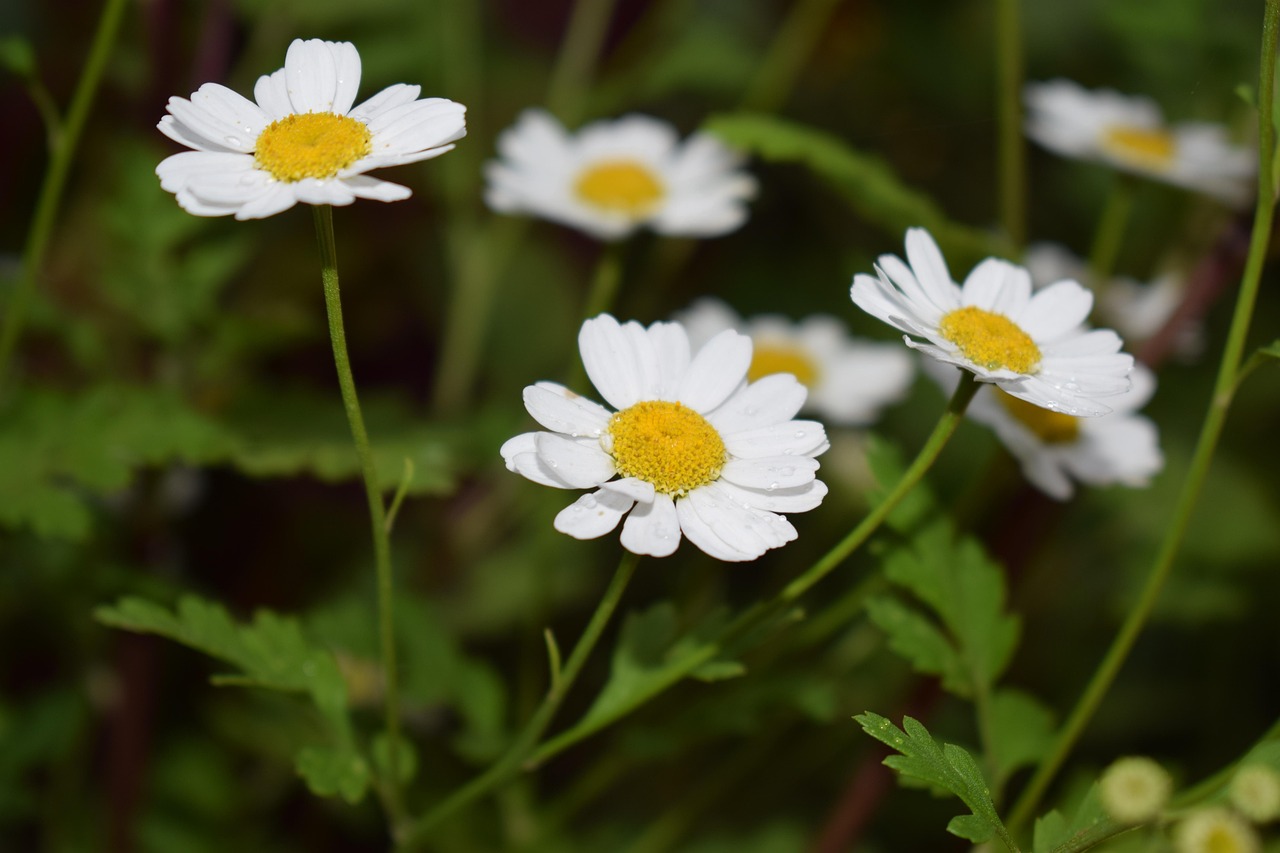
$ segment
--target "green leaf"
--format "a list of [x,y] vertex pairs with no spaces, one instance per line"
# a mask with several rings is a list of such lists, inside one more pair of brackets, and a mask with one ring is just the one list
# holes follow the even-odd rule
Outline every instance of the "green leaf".
[[1023,767],[1035,764],[1047,754],[1053,743],[1054,730],[1054,715],[1044,704],[1030,695],[1014,689],[1002,689],[996,691],[991,698],[989,712],[991,716],[989,754],[996,777],[992,785],[997,791],[1001,790],[1012,774]]
[[1036,820],[1033,837],[1033,853],[1062,853],[1086,850],[1122,829],[1107,817],[1099,799],[1098,786],[1093,784],[1077,807],[1070,822],[1058,811],[1052,811]]
[[884,161],[855,149],[833,135],[818,129],[766,114],[737,113],[713,115],[703,126],[733,146],[772,162],[797,163],[807,167],[841,194],[858,215],[899,237],[909,227],[926,227],[944,248],[979,258],[994,254],[1009,254],[990,233],[953,223],[927,195],[906,186]]
[[[397,769],[401,783],[409,783],[416,774],[418,767],[418,758],[417,753],[412,744],[402,735],[398,738],[397,761]],[[381,732],[373,738],[371,750],[373,762],[380,775],[384,778],[389,776],[389,760],[390,756],[389,739],[385,732]]]
[[895,549],[886,558],[884,572],[889,580],[909,590],[932,609],[948,632],[963,663],[963,668],[944,677],[944,688],[967,698],[978,691],[988,691],[1009,662],[1018,638],[1019,624],[1016,617],[1004,613],[1005,587],[1003,573],[986,555],[979,543],[970,537],[956,539],[948,522],[941,519],[924,528],[912,541],[910,547]]
[[918,672],[941,677],[947,689],[967,695],[967,677],[959,654],[949,639],[930,619],[894,596],[877,596],[867,601],[867,614],[874,624],[886,633],[890,648],[911,663]]
[[295,767],[313,793],[325,797],[340,795],[349,803],[356,804],[364,797],[370,783],[370,773],[368,765],[360,755],[350,748],[306,747],[299,751],[295,761]]
[[27,39],[15,35],[0,39],[0,66],[16,76],[26,79],[33,77],[35,73],[35,56],[34,51]]
[[163,636],[237,667],[239,673],[213,677],[214,684],[257,687],[308,694],[342,745],[350,745],[352,738],[347,709],[346,686],[333,654],[313,646],[305,639],[297,620],[260,609],[249,624],[235,622],[221,605],[191,595],[182,597],[174,610],[138,597],[124,597],[113,606],[98,607],[94,615],[100,622],[120,629]]
[[1017,849],[995,810],[987,782],[973,757],[963,748],[950,744],[939,745],[920,722],[910,717],[904,717],[902,729],[898,729],[887,718],[869,712],[854,717],[868,734],[900,753],[886,758],[884,763],[903,775],[946,791],[960,798],[973,814],[950,822],[947,830],[978,844],[998,835],[1010,850]]

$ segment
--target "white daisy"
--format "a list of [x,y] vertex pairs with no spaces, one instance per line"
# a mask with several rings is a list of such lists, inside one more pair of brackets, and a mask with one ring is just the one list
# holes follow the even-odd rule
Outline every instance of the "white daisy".
[[874,421],[883,407],[903,399],[914,376],[914,360],[896,344],[878,343],[852,337],[839,319],[828,315],[812,315],[796,323],[779,315],[760,315],[744,321],[723,301],[706,296],[676,317],[685,326],[695,349],[727,328],[743,332],[752,339],[753,355],[747,378],[753,381],[775,373],[791,373],[810,391],[805,408],[829,420],[850,425],[866,425]]
[[978,389],[966,413],[975,421],[989,426],[1019,463],[1025,478],[1043,493],[1062,501],[1073,495],[1073,480],[1086,485],[1142,487],[1163,469],[1164,460],[1160,448],[1157,427],[1149,418],[1136,414],[1154,394],[1156,383],[1153,373],[1138,363],[1131,375],[1132,389],[1107,400],[1115,410],[1101,417],[1081,418],[1037,407],[989,385]]
[[548,112],[530,108],[497,140],[500,159],[486,164],[486,200],[491,208],[504,213],[531,214],[579,229],[601,240],[619,240],[645,225],[662,234],[693,237],[717,236],[737,229],[747,218],[746,201],[755,195],[756,181],[739,168],[743,159],[710,134],[696,132],[681,144],[671,124],[636,113],[611,121],[596,121],[571,134]]
[[1108,89],[1090,91],[1069,80],[1059,79],[1043,83],[1028,83],[1024,89],[1024,101],[1027,109],[1026,134],[1048,149],[1068,157],[1105,163],[1120,169],[1213,195],[1235,205],[1247,201],[1252,192],[1257,157],[1251,149],[1231,144],[1222,125],[1203,123],[1165,124],[1160,108],[1147,97],[1127,96]]
[[692,356],[686,331],[677,323],[655,323],[647,328],[633,321],[621,324],[607,314],[585,321],[578,339],[587,375],[614,412],[557,384],[544,381],[524,389],[525,408],[548,431],[524,433],[506,442],[500,450],[508,468],[535,482],[562,489],[593,489],[556,515],[554,528],[582,540],[609,534],[626,514],[621,544],[634,553],[665,557],[675,551],[683,534],[708,555],[727,561],[749,561],[796,538],[796,530],[780,513],[808,511],[818,505],[828,490],[815,476],[817,457],[829,447],[821,423],[792,419],[805,400],[806,391],[791,374],[777,374],[749,384],[745,378],[751,359],[751,339],[729,330],[717,336]]
[[420,86],[395,84],[352,108],[362,72],[359,54],[351,43],[294,40],[288,49],[284,68],[258,79],[254,92],[256,104],[224,86],[206,82],[188,99],[172,97],[157,128],[173,140],[196,150],[169,156],[156,168],[164,190],[174,193],[182,208],[198,216],[234,215],[239,220],[262,218],[284,211],[297,203],[347,205],[360,198],[394,202],[411,196],[409,188],[364,175],[373,169],[427,160],[454,148],[451,143],[465,135],[464,106],[442,98],[419,99]]
[[980,382],[994,383],[1008,393],[1038,406],[1077,416],[1098,416],[1111,410],[1096,400],[1128,391],[1132,357],[1119,352],[1123,342],[1112,330],[1087,330],[1084,323],[1092,304],[1092,295],[1075,281],[1059,281],[1032,294],[1030,277],[1024,268],[991,257],[974,268],[961,287],[952,280],[941,253],[931,236],[923,229],[910,229],[905,236],[909,265],[893,255],[881,255],[875,276],[856,274],[850,296],[860,308],[903,331],[930,341],[924,344],[903,336],[908,345],[938,360],[970,370]]

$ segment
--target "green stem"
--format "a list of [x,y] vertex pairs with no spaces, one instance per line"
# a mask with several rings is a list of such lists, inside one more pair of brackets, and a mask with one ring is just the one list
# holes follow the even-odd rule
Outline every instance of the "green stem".
[[551,79],[547,99],[548,110],[568,126],[576,125],[582,117],[586,94],[593,80],[602,45],[616,0],[577,0],[573,10]]
[[611,582],[559,676],[532,717],[507,752],[488,770],[454,793],[411,825],[401,841],[408,848],[424,841],[430,829],[455,812],[495,789],[526,767],[528,757],[541,738],[590,655],[619,603],[639,561],[638,555],[625,552]]
[[612,310],[621,278],[624,243],[620,241],[612,241],[605,244],[598,262],[587,297],[584,303],[583,320],[589,319],[605,312]]
[[1150,616],[1184,538],[1187,527],[1209,469],[1233,395],[1267,251],[1275,203],[1272,176],[1272,155],[1275,148],[1275,131],[1271,121],[1277,36],[1280,26],[1280,0],[1267,0],[1264,20],[1259,105],[1259,193],[1248,258],[1215,385],[1188,472],[1162,545],[1136,602],[1064,726],[1047,758],[1040,764],[1011,813],[1008,826],[1013,834],[1026,824],[1062,764],[1101,703]]
[[93,40],[85,67],[72,98],[65,121],[55,135],[55,126],[50,126],[51,159],[41,187],[23,253],[21,270],[0,329],[0,386],[5,382],[12,356],[22,331],[37,277],[41,268],[77,145],[98,88],[127,4],[126,0],[107,0]]
[[1001,220],[1009,240],[1020,251],[1026,239],[1026,157],[1022,123],[1021,92],[1023,84],[1023,48],[1020,18],[1020,0],[996,0],[998,101],[999,139],[998,143]]
[[1090,284],[1096,296],[1104,290],[1114,272],[1119,251],[1131,214],[1137,181],[1133,176],[1123,173],[1116,173],[1113,178],[1113,184],[1095,233],[1088,262],[1089,266]]
[[972,374],[963,372],[961,381],[946,410],[914,461],[888,494],[852,531],[805,572],[790,583],[771,600],[756,604],[742,613],[716,636],[681,659],[664,668],[662,678],[655,678],[647,689],[635,693],[625,702],[618,702],[608,714],[597,714],[575,725],[538,748],[529,759],[528,764],[540,764],[596,732],[612,724],[725,652],[749,634],[787,610],[809,589],[836,568],[870,537],[930,468],[963,418],[963,414],[978,386]]
[[393,583],[389,539],[384,506],[378,486],[376,471],[347,350],[340,297],[336,244],[330,205],[314,206],[314,217],[321,258],[321,275],[331,342],[343,402],[361,468],[372,528],[376,565],[377,594],[381,652],[385,684],[385,721],[388,739],[387,777],[382,785],[394,832],[404,819],[399,767],[400,722],[393,605]]
[[793,88],[800,72],[813,51],[814,45],[824,32],[831,16],[842,0],[798,0],[792,7],[792,11],[780,28],[742,100],[742,108],[772,113],[781,105]]

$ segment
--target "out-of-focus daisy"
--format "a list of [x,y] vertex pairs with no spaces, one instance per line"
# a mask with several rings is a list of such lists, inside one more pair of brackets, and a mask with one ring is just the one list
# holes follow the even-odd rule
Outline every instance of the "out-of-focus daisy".
[[540,484],[565,489],[593,489],[556,515],[554,528],[582,540],[610,533],[626,514],[621,536],[623,546],[634,553],[665,557],[675,551],[683,534],[708,555],[727,561],[749,561],[796,538],[795,528],[780,513],[813,510],[826,494],[826,486],[815,477],[818,456],[829,446],[821,423],[792,419],[805,400],[805,388],[790,374],[777,374],[749,383],[746,377],[752,354],[750,338],[730,330],[719,334],[693,355],[685,329],[676,323],[620,324],[610,315],[602,315],[584,322],[578,339],[586,373],[614,412],[555,383],[541,382],[525,388],[524,401],[529,413],[549,431],[524,433],[506,442],[500,450],[508,468]]
[[743,320],[723,301],[709,297],[700,299],[678,317],[696,348],[727,328],[746,333],[752,339],[753,355],[747,378],[752,381],[774,373],[792,373],[809,391],[806,408],[832,422],[864,426],[874,421],[883,407],[899,400],[906,394],[914,374],[914,363],[908,354],[895,344],[878,343],[852,337],[839,319],[826,315],[814,315],[797,322],[778,315],[762,315]]
[[1150,98],[1124,95],[1108,89],[1091,91],[1065,79],[1026,84],[1023,97],[1027,110],[1026,135],[1045,147],[1064,156],[1105,163],[1116,168],[1213,195],[1234,205],[1249,199],[1257,160],[1253,150],[1229,143],[1224,127],[1210,123],[1165,124],[1160,108]]
[[[1186,289],[1186,277],[1181,272],[1172,271],[1161,274],[1147,283],[1127,276],[1113,276],[1101,289],[1098,307],[1099,316],[1117,330],[1127,341],[1140,342],[1147,340],[1160,331],[1181,303]],[[1042,242],[1030,245],[1026,251],[1025,264],[1036,287],[1066,278],[1084,281],[1088,279],[1087,264],[1060,244]],[[1174,347],[1180,356],[1191,359],[1203,349],[1203,329],[1197,324],[1184,327]]]
[[552,116],[543,110],[529,109],[497,140],[500,158],[486,165],[486,202],[502,213],[531,214],[574,227],[602,240],[617,240],[645,225],[662,234],[695,237],[718,236],[738,228],[747,218],[746,201],[754,195],[757,182],[740,168],[742,158],[708,133],[695,133],[682,143],[671,124],[637,113],[610,121],[596,121],[571,134]]
[[925,344],[904,336],[907,344],[942,362],[956,365],[973,373],[979,381],[993,383],[1012,396],[1044,408],[1075,416],[1099,416],[1111,410],[1098,399],[1127,392],[1133,357],[1119,352],[1123,342],[1112,330],[1089,330],[1083,325],[1092,305],[1092,294],[1073,280],[1058,281],[1034,293],[1026,269],[992,257],[976,266],[961,287],[952,280],[939,248],[925,229],[910,229],[905,237],[909,264],[892,255],[880,256],[876,276],[855,275],[850,297],[860,308],[903,331],[928,340]]
[[1166,806],[1172,791],[1172,780],[1168,772],[1154,760],[1141,756],[1130,756],[1115,761],[1104,772],[1099,781],[1099,798],[1104,809],[1114,820],[1123,824],[1138,824],[1154,820]]
[[1174,832],[1174,847],[1177,853],[1260,853],[1262,846],[1256,831],[1240,816],[1224,808],[1212,807],[1195,811],[1179,823]]
[[351,43],[295,39],[288,49],[284,68],[259,78],[254,91],[256,103],[217,83],[205,83],[188,99],[172,97],[158,127],[166,136],[194,150],[172,155],[156,167],[164,190],[174,193],[180,205],[191,214],[210,216],[233,215],[239,220],[262,218],[284,211],[297,203],[347,205],[359,197],[392,202],[410,197],[409,188],[365,175],[373,169],[430,159],[454,148],[451,143],[465,135],[465,106],[443,98],[419,99],[420,86],[395,84],[352,108],[361,77],[360,55]]

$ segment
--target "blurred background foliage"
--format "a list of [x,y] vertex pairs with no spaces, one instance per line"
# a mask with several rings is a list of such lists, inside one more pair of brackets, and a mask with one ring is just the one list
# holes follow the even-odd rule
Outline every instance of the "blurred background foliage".
[[[12,380],[0,394],[0,812],[4,850],[378,850],[386,836],[375,803],[311,798],[291,758],[320,724],[295,698],[208,684],[220,665],[163,639],[120,632],[92,620],[95,607],[128,594],[174,604],[186,592],[221,602],[241,620],[261,607],[296,615],[301,634],[335,654],[358,726],[376,728],[378,698],[368,523],[329,356],[309,213],[301,209],[253,224],[188,216],[159,188],[153,166],[174,149],[154,128],[167,100],[214,79],[246,93],[296,36],[354,41],[364,62],[362,97],[400,80],[468,105],[468,136],[452,154],[389,176],[414,188],[411,201],[335,211],[349,340],[382,476],[394,488],[409,457],[415,471],[394,537],[406,724],[419,754],[411,804],[434,801],[493,761],[545,690],[544,627],[567,646],[579,632],[619,549],[614,539],[577,543],[549,526],[564,498],[504,472],[496,447],[531,424],[519,403],[522,386],[568,372],[597,244],[545,222],[503,227],[483,208],[481,166],[521,109],[541,104],[571,5],[567,0],[149,1],[132,4],[85,134]],[[758,90],[761,59],[796,3],[783,0],[618,0],[583,118],[647,111],[691,131],[708,122],[729,136],[744,104],[828,137],[889,189],[869,198],[822,164],[766,154],[751,164],[762,190],[742,231],[695,245],[643,237],[629,244],[617,315],[652,322],[712,293],[743,312],[834,313],[866,337],[893,337],[848,301],[850,277],[902,243],[889,195],[957,230],[948,253],[957,276],[1001,240],[996,225],[994,2],[837,1],[784,91]],[[431,846],[443,850],[793,851],[964,849],[941,831],[953,810],[919,792],[891,793],[880,749],[850,718],[868,709],[923,717],[937,735],[962,744],[975,738],[967,707],[898,659],[849,593],[877,559],[871,550],[834,574],[808,604],[810,619],[774,627],[739,663],[677,688],[438,829]],[[1241,392],[1200,511],[1158,615],[1076,755],[1083,776],[1122,753],[1152,753],[1190,782],[1234,759],[1276,716],[1279,495],[1273,452],[1280,374],[1262,371]],[[1063,713],[1090,674],[1162,534],[1208,396],[1235,278],[1206,316],[1206,355],[1164,365],[1150,414],[1160,426],[1169,466],[1148,490],[1088,492],[1062,507],[1029,490],[988,432],[966,425],[929,479],[940,503],[1002,563],[1022,637],[1003,678]],[[1261,5],[1243,0],[1084,0],[1023,4],[1027,79],[1060,77],[1155,97],[1170,118],[1225,122],[1246,139],[1253,120],[1236,87],[1255,82]],[[560,717],[567,724],[585,713],[613,667],[657,668],[673,643],[794,577],[858,519],[867,504],[866,436],[835,430],[821,473],[833,490],[824,507],[799,519],[800,540],[745,567],[713,564],[688,544],[672,559],[643,562],[620,619]],[[1144,280],[1167,267],[1191,267],[1239,224],[1232,213],[1180,190],[1141,184],[1117,269]],[[45,133],[20,79],[0,77],[6,168],[0,168],[0,307],[7,303],[45,161]],[[460,405],[433,406],[454,283],[495,234],[510,245],[487,328],[479,328],[481,361]],[[68,101],[100,11],[92,1],[0,5],[0,33],[31,47],[38,75],[59,105]],[[1086,253],[1112,174],[1030,150],[1030,235]],[[903,453],[913,453],[941,410],[942,396],[924,379],[875,431]],[[1265,282],[1254,343],[1275,339],[1280,306]]]

